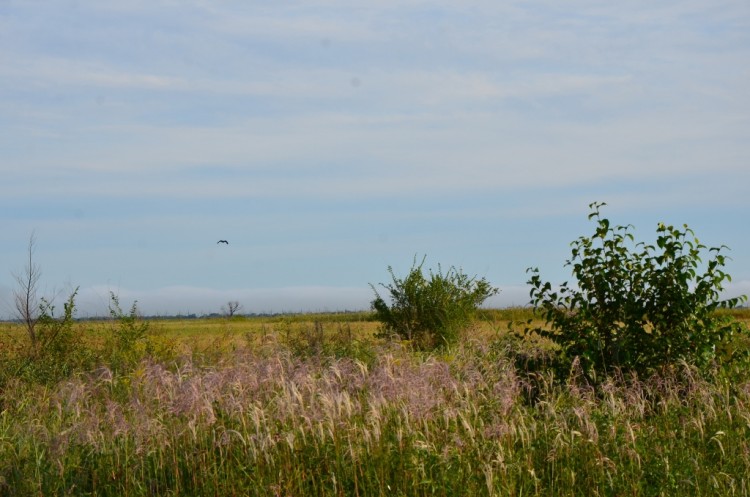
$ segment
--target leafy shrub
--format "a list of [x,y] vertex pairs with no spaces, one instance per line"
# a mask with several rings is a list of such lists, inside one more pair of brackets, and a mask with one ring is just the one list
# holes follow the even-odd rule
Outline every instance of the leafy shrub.
[[53,384],[60,380],[68,377],[76,371],[85,371],[93,366],[95,359],[94,354],[87,348],[78,346],[74,330],[75,298],[77,294],[77,289],[71,293],[68,299],[63,305],[64,311],[62,315],[55,317],[55,307],[49,300],[41,299],[35,330],[35,345],[22,352],[20,348],[18,354],[10,358],[4,368],[5,372],[4,376],[9,375],[29,382],[45,384]]
[[[589,219],[594,219],[597,225],[593,237],[582,236],[572,243],[571,257],[565,264],[571,268],[577,285],[570,287],[566,281],[556,290],[547,282],[543,282],[537,268],[530,268],[531,302],[536,312],[541,311],[548,327],[533,330],[561,345],[567,359],[579,358],[584,373],[591,381],[598,374],[609,374],[616,368],[647,374],[682,361],[704,368],[717,358],[717,351],[726,350],[733,334],[743,329],[739,323],[719,317],[715,311],[720,308],[732,307],[747,300],[745,296],[721,301],[718,296],[725,282],[732,279],[723,269],[727,258],[721,253],[725,246],[708,248],[700,243],[691,229],[684,225],[681,229],[658,223],[656,246],[634,241],[630,226],[611,226],[609,220],[600,216],[601,203],[591,203]],[[706,251],[709,257],[704,265],[702,260]]]
[[378,319],[382,323],[385,334],[398,336],[412,342],[417,348],[430,349],[454,343],[458,340],[459,335],[470,323],[478,307],[489,297],[497,293],[498,289],[494,288],[483,278],[469,277],[460,270],[452,267],[444,274],[439,265],[437,273],[430,270],[428,276],[423,273],[425,258],[417,265],[416,258],[408,275],[401,280],[394,273],[392,267],[387,267],[393,281],[390,285],[381,284],[388,292],[390,299],[390,305],[380,295],[374,285],[370,285],[377,297],[370,303]]
[[149,344],[148,337],[150,327],[148,322],[141,319],[139,315],[136,301],[134,301],[128,313],[124,313],[120,306],[119,299],[114,293],[110,291],[110,302],[109,311],[113,322],[105,349],[109,353],[108,362],[110,367],[114,370],[120,372],[126,371],[146,355]]

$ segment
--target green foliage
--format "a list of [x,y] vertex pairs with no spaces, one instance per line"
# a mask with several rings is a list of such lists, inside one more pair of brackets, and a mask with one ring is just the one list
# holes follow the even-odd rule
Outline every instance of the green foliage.
[[44,355],[65,355],[70,351],[73,346],[73,342],[72,329],[74,320],[73,316],[75,311],[75,299],[78,290],[76,288],[63,305],[64,312],[62,316],[58,317],[54,316],[55,306],[43,298],[40,307],[40,311],[38,324],[39,330],[38,336],[40,353]]
[[186,358],[176,370],[167,364],[148,362],[119,380],[126,388],[113,388],[113,379],[105,375],[85,375],[44,388],[13,382],[0,397],[0,496],[61,495],[118,496],[186,495],[299,496],[576,496],[747,495],[750,460],[748,371],[736,385],[723,385],[689,367],[677,368],[677,375],[605,380],[599,395],[572,382],[563,384],[539,374],[535,403],[524,401],[529,382],[485,343],[465,343],[446,354],[419,354],[395,347],[393,353],[379,353],[369,366],[349,358],[328,362],[293,356],[281,350],[270,355],[228,353],[211,367],[201,367]]
[[[85,370],[92,366],[94,362],[94,355],[90,350],[78,346],[74,330],[75,299],[79,290],[75,289],[71,294],[68,299],[63,305],[63,314],[55,317],[55,306],[43,297],[39,306],[39,313],[36,325],[36,343],[23,352],[9,359],[3,370],[3,376],[10,376],[34,383],[53,384],[60,380],[68,377],[75,372]],[[9,378],[5,377],[3,382]]]
[[140,318],[137,307],[137,301],[134,301],[128,313],[124,313],[119,303],[119,299],[114,293],[110,291],[110,305],[109,309],[113,324],[110,330],[110,334],[105,345],[106,352],[109,356],[107,361],[110,368],[118,372],[126,371],[146,355],[149,344],[148,337],[150,323]]
[[[537,268],[530,268],[531,301],[536,311],[541,311],[550,329],[538,327],[535,331],[559,344],[569,360],[579,358],[584,373],[591,380],[597,375],[606,375],[618,369],[647,373],[684,361],[703,368],[717,359],[732,359],[732,357],[718,357],[717,351],[732,349],[728,345],[742,328],[739,323],[717,317],[715,311],[720,308],[731,308],[746,300],[744,296],[727,300],[718,300],[724,284],[732,279],[723,269],[727,258],[722,253],[726,246],[708,248],[700,243],[691,229],[684,225],[681,229],[658,223],[656,246],[634,241],[630,226],[611,226],[609,220],[600,216],[599,210],[603,203],[592,203],[589,219],[594,219],[597,226],[592,237],[582,236],[572,243],[571,257],[565,264],[571,268],[577,285],[570,285],[566,282],[555,290],[549,282],[543,282]],[[707,252],[709,256],[704,265],[702,257]]]
[[334,359],[349,358],[365,364],[372,362],[376,354],[372,342],[371,344],[372,335],[369,335],[369,339],[364,339],[361,330],[353,331],[351,323],[315,321],[311,323],[297,323],[288,319],[283,325],[281,335],[283,344],[294,357],[305,358],[314,358],[319,360],[328,361]]
[[498,289],[494,288],[483,278],[469,277],[460,270],[452,267],[444,274],[439,265],[437,273],[430,270],[428,275],[423,274],[424,257],[418,265],[415,259],[409,274],[403,279],[397,277],[389,265],[388,271],[393,281],[390,285],[381,284],[387,291],[391,301],[390,306],[378,292],[375,286],[371,285],[376,297],[371,304],[387,335],[396,335],[411,342],[419,349],[431,349],[454,343],[458,340],[460,334],[470,323],[478,307],[489,297],[497,293]]

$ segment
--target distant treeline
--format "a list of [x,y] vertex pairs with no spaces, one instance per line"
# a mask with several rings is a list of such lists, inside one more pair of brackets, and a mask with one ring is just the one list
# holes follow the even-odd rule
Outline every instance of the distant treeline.
[[[267,322],[303,322],[318,321],[324,323],[349,322],[373,322],[377,320],[374,311],[357,311],[313,312],[248,313],[236,315],[230,318],[220,313],[200,314],[152,315],[142,316],[143,319],[152,320],[194,320],[202,319],[263,320]],[[534,318],[533,308],[529,307],[508,307],[506,308],[482,308],[477,311],[477,319],[485,321],[520,321]],[[750,308],[747,305],[733,309],[724,309],[716,311],[721,315],[731,316],[743,320],[750,320]],[[74,318],[80,322],[109,320],[110,316],[87,316]],[[0,322],[11,323],[21,323],[19,319],[5,319]]]

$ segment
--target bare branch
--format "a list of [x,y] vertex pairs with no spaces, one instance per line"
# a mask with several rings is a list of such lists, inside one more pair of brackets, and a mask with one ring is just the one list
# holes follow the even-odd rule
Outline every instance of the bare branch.
[[242,305],[237,301],[229,301],[226,306],[222,306],[222,311],[230,318],[234,316],[238,311],[242,309]]
[[17,289],[13,292],[16,314],[26,328],[33,349],[36,350],[37,344],[36,325],[39,319],[39,314],[38,283],[41,276],[41,271],[38,265],[34,261],[34,257],[36,237],[33,231],[29,238],[27,254],[28,258],[27,263],[22,273],[12,273],[17,285]]

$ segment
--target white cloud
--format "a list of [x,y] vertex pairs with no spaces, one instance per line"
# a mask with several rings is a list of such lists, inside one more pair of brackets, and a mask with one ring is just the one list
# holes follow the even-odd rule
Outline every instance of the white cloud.
[[[29,153],[17,163],[9,159],[1,167],[9,184],[20,183],[5,195],[59,194],[64,184],[67,195],[96,194],[180,197],[282,196],[346,197],[408,194],[417,191],[505,190],[518,187],[575,185],[617,180],[642,181],[706,174],[725,175],[744,176],[747,171],[743,153],[738,153],[739,141],[721,149],[704,146],[703,140],[740,140],[741,131],[733,128],[739,116],[713,120],[684,115],[681,121],[655,112],[597,124],[531,120],[517,113],[461,112],[457,113],[367,117],[354,114],[321,114],[280,118],[255,118],[233,126],[205,127],[116,126],[90,131],[95,142],[84,149],[73,147],[59,151],[52,162],[44,155]],[[235,180],[228,183],[226,174],[211,176],[210,169],[214,163]],[[184,175],[197,165],[206,169],[206,176]],[[43,175],[58,179],[52,183],[36,181]]]
[[[77,300],[80,316],[108,315],[108,310],[110,291],[118,297],[122,308],[129,308],[133,301],[137,301],[138,309],[145,315],[205,314],[221,313],[221,308],[231,301],[239,301],[245,313],[316,312],[326,312],[368,310],[374,294],[370,287],[338,287],[310,286],[271,288],[248,288],[222,289],[182,286],[167,287],[148,290],[135,290],[102,285],[80,289]],[[514,306],[524,306],[528,304],[528,289],[523,286],[500,286],[500,293],[486,302],[484,306],[492,308]]]
[[[724,299],[735,298],[743,295],[750,298],[750,280],[742,280],[740,281],[734,281],[726,285],[726,289],[722,293],[720,297]],[[750,305],[750,302],[747,302],[743,305]]]
[[[186,286],[165,287],[147,290],[137,290],[114,287],[107,285],[97,285],[80,289],[76,300],[79,317],[109,316],[110,292],[116,295],[126,312],[135,300],[142,315],[155,316],[220,313],[228,301],[239,301],[245,313],[322,312],[368,310],[374,295],[370,287],[334,287],[314,286],[271,288],[249,288],[221,289]],[[484,307],[497,308],[529,305],[529,287],[522,285],[501,285],[499,294],[487,300]],[[738,281],[730,284],[722,294],[722,298],[731,298],[740,295],[750,295],[750,281]],[[12,318],[11,301],[11,289],[0,286],[0,303],[3,307],[0,318]]]
[[106,88],[120,88],[158,90],[175,90],[185,85],[181,79],[161,75],[132,71],[128,72],[111,65],[100,62],[90,62],[73,58],[49,57],[41,55],[29,60],[12,59],[0,67],[0,76],[7,79],[11,79],[34,88],[54,89],[59,91],[69,85],[91,86]]
[[243,39],[254,38],[272,39],[286,43],[302,40],[307,43],[319,43],[322,49],[327,49],[332,44],[342,43],[383,41],[385,37],[374,30],[371,24],[360,18],[345,14],[332,18],[315,15],[313,9],[308,9],[301,15],[295,15],[295,9],[281,9],[272,15],[269,11],[248,12],[244,15],[235,15],[230,11],[214,9],[215,17],[209,20],[206,26],[218,34],[235,36]]
[[81,289],[78,299],[80,315],[107,315],[110,291],[117,295],[123,307],[129,307],[133,301],[137,301],[138,309],[145,315],[203,314],[220,313],[222,307],[230,301],[239,301],[243,306],[243,311],[247,313],[310,312],[357,310],[367,309],[372,298],[372,291],[366,287],[350,288],[313,286],[309,287],[266,288],[246,289],[229,289],[223,290],[208,288],[177,286],[146,290],[133,290],[121,288],[114,288],[105,285]]
[[[746,203],[750,95],[747,91],[750,12],[743,0],[605,3],[586,0],[529,2],[382,1],[362,6],[339,0],[277,3],[137,1],[124,3],[81,2],[56,6],[11,2],[0,17],[2,28],[14,45],[0,52],[0,175],[6,240],[36,224],[51,230],[70,247],[79,245],[81,234],[96,232],[120,240],[106,222],[142,239],[179,225],[216,225],[202,216],[205,206],[264,211],[267,221],[280,219],[269,211],[286,202],[313,212],[321,201],[345,210],[356,205],[349,223],[364,219],[409,232],[419,216],[478,227],[474,213],[492,212],[494,217],[583,215],[587,203],[598,198],[627,208],[656,211],[687,206],[742,211]],[[371,205],[392,202],[408,213],[395,220],[394,208],[383,213]],[[193,278],[173,272],[173,281],[212,285],[214,280]],[[347,247],[345,226],[329,242]],[[79,203],[98,215],[76,217]],[[310,213],[300,208],[298,223],[310,224]],[[116,207],[95,204],[102,196],[112,200]],[[429,241],[438,247],[448,243],[436,235]],[[73,229],[77,240],[65,239],[65,229]],[[146,200],[153,214],[139,207]]]

